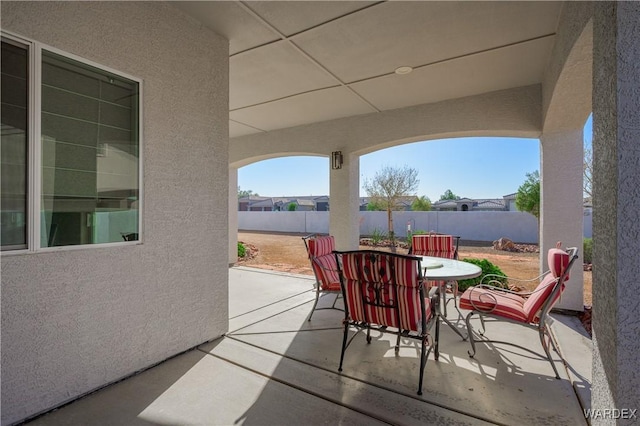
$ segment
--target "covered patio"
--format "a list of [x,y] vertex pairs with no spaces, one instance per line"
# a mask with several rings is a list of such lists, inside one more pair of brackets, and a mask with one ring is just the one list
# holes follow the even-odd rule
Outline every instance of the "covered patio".
[[[2,425],[20,423],[79,398],[83,399],[36,421],[66,423],[208,423],[203,419],[218,418],[221,423],[313,420],[345,417],[344,423],[409,422],[422,418],[465,423],[533,424],[583,421],[569,378],[553,380],[548,365],[501,348],[481,348],[476,362],[466,358],[466,346],[443,330],[442,360],[428,363],[424,399],[415,398],[412,348],[405,348],[400,359],[385,356],[387,341],[349,347],[344,375],[335,374],[340,315],[325,312],[310,324],[304,323],[311,286],[309,279],[228,268],[237,256],[237,168],[277,156],[342,154],[343,162],[330,172],[330,230],[340,251],[359,245],[359,158],[369,152],[406,143],[464,136],[521,137],[540,139],[541,211],[539,244],[543,253],[560,239],[565,245],[582,247],[582,209],[583,125],[593,112],[594,331],[592,361],[578,344],[560,342],[568,360],[575,351],[593,374],[591,406],[599,410],[637,409],[640,393],[638,363],[640,324],[636,317],[640,298],[640,174],[639,174],[640,2],[249,2],[62,2],[2,1],[2,43],[22,52],[25,61],[19,109],[24,119],[21,172],[2,172],[25,183],[24,245],[2,252]],[[56,150],[43,150],[43,106],[85,111],[77,95],[48,96],[42,70],[46,59],[58,56],[87,70],[101,70],[106,85],[114,83],[109,75],[124,76],[139,88],[134,107],[124,115],[136,122],[133,181],[138,189],[130,203],[139,220],[135,241],[89,242],[51,246],[40,229],[42,186],[53,182],[42,160],[65,159],[59,180],[87,184],[93,207],[72,212],[82,219],[71,231],[90,235],[90,217],[102,209],[93,173],[77,169],[76,180],[63,178],[67,169],[110,157],[96,139],[80,132],[81,155],[63,147],[79,145],[59,136]],[[559,307],[573,311],[583,310],[581,272],[573,273]],[[589,375],[572,362],[577,387],[586,389]],[[86,121],[74,119],[58,129],[83,128]],[[483,172],[494,173],[500,165],[489,165]]]
[[[466,356],[469,345],[447,327],[442,327],[439,362],[430,357],[427,363],[423,396],[415,395],[419,367],[417,343],[404,339],[397,357],[393,349],[394,341],[388,336],[373,335],[373,341],[368,346],[361,332],[347,350],[343,373],[337,372],[342,336],[342,312],[331,310],[316,311],[311,322],[306,321],[314,299],[313,280],[310,276],[288,274],[235,266],[230,271],[229,331],[225,337],[201,345],[139,374],[94,393],[31,422],[35,425],[68,424],[394,424],[532,424],[586,424],[582,404],[589,404],[591,342],[575,317],[557,315],[553,327],[567,366],[553,353],[562,379],[556,379],[548,362],[520,349],[500,344],[480,344],[475,360]],[[488,324],[488,335],[514,341],[537,352],[541,351],[535,331],[503,323]],[[464,320],[454,324],[464,328]]]

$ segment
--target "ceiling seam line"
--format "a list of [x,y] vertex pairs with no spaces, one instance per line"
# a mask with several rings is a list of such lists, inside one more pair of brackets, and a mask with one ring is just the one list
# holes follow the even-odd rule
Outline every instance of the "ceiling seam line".
[[264,102],[260,102],[253,104],[231,109],[229,109],[229,112],[233,112],[248,108],[251,108],[256,106],[265,105],[270,103],[279,101],[295,97],[301,95],[312,93],[328,89],[342,87],[342,85],[334,85],[315,89],[309,90],[289,95],[274,99],[269,100]]
[[349,88],[345,83],[317,60],[299,46],[292,40],[278,30],[265,19],[261,17],[258,13],[254,11],[247,5],[241,1],[237,3],[246,11],[257,19],[263,24],[280,36],[282,40],[286,42],[300,54],[313,64],[315,67],[323,72],[343,87],[348,87],[350,91],[360,99],[376,111],[380,113],[380,110],[363,97],[356,93],[353,89]]
[[306,52],[297,45],[285,35],[274,27],[265,19],[261,17],[258,13],[254,11],[247,5],[243,1],[237,2],[245,11],[251,15],[265,26],[266,26],[272,31],[279,35],[282,41],[286,42],[309,61],[341,85],[345,85],[345,83],[323,66]]
[[229,121],[235,122],[235,123],[249,127],[255,130],[261,131],[262,132],[266,132],[266,130],[262,129],[256,127],[245,123],[235,119],[229,118]]
[[[355,96],[359,98],[371,106],[374,110],[374,112],[381,112],[381,110],[371,104],[365,99],[356,92],[350,87],[346,85],[335,85],[322,88],[310,90],[270,100],[265,102],[261,102],[232,109],[228,109],[230,113],[246,109],[269,104],[275,102],[292,98],[298,96],[317,92],[321,91],[340,87],[344,87],[352,92]],[[232,120],[241,124],[245,124],[236,120]]]
[[387,0],[385,0],[364,7],[354,11],[350,12],[315,25],[287,36],[276,28],[270,23],[242,1],[237,2],[240,7],[255,18],[270,30],[275,33],[276,33],[280,40],[276,40],[263,43],[229,55],[231,57],[271,44],[281,40],[287,40],[292,37],[294,37],[327,24],[343,18],[360,12],[387,2]]
[[387,0],[383,1],[380,1],[353,11],[344,14],[328,20],[305,29],[289,35],[288,38],[291,38],[312,30],[316,29],[325,25],[336,21],[351,15],[353,15],[361,12],[376,6],[378,6],[387,2]]
[[[534,41],[543,39],[549,37],[555,36],[555,33],[548,34],[524,40],[490,48],[440,60],[431,62],[413,67],[413,70],[424,68],[431,66],[472,56],[490,52]],[[347,86],[353,84],[371,80],[392,75],[396,72],[389,72],[387,73],[381,74],[357,80],[354,80],[344,84]]]
[[368,105],[376,112],[380,112],[381,110],[359,94],[346,83],[344,82],[334,74],[318,61],[309,54],[292,40],[287,39],[286,41],[292,46],[301,54],[311,62],[318,68],[323,71],[331,77],[343,87],[346,87],[349,91]]

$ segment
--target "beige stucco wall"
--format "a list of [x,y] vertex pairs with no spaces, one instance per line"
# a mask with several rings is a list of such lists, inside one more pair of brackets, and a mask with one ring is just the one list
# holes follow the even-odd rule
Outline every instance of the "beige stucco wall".
[[97,248],[2,256],[2,424],[8,424],[50,408],[225,333],[228,325],[228,47],[227,41],[196,24],[165,3],[151,2],[36,2],[2,2],[2,28],[143,79],[143,155],[144,181],[143,244],[123,247]]
[[[640,409],[640,376],[638,359],[640,351],[640,323],[637,318],[640,305],[640,238],[640,175],[638,171],[640,167],[640,64],[637,59],[640,48],[640,2],[602,2],[595,5],[594,30],[594,127],[593,150],[594,169],[593,208],[594,257],[593,288],[594,304],[593,319],[594,341],[593,364],[592,409]],[[636,418],[593,420],[594,425],[609,424],[626,425],[637,424],[640,415],[636,414]]]

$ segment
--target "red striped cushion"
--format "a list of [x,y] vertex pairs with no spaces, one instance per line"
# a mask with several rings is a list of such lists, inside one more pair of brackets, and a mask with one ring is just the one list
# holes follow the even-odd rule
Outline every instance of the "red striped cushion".
[[307,240],[309,255],[315,257],[330,254],[335,250],[335,241],[333,236],[321,236],[319,237],[311,238]]
[[412,254],[416,255],[448,258],[453,259],[455,254],[454,238],[450,235],[433,235],[426,234],[422,235],[412,235]]
[[459,307],[463,309],[472,310],[476,310],[480,312],[487,311],[488,313],[521,322],[527,322],[527,315],[524,308],[525,299],[516,295],[482,288],[471,287],[462,294],[459,303]]
[[334,254],[327,254],[327,255],[316,257],[312,263],[314,271],[320,282],[321,289],[325,291],[338,291],[341,289],[335,256]]
[[[345,280],[346,303],[352,320],[387,326],[405,330],[420,331],[422,315],[421,311],[418,272],[418,260],[400,258],[389,255],[358,252],[343,254],[342,258]],[[428,321],[431,316],[430,301],[425,298],[425,320]],[[400,315],[399,322],[396,314],[396,308]]]
[[[542,308],[544,303],[550,296],[556,284],[556,279],[552,274],[547,274],[541,282],[528,298],[524,304],[524,309],[527,316],[527,321],[533,323],[539,322],[540,311]],[[556,302],[564,288],[564,284],[562,284],[563,288],[561,290],[556,296],[552,304]]]
[[[570,258],[568,253],[558,248],[553,248],[548,251],[547,262],[552,275],[556,278],[559,277],[566,268],[568,266]],[[567,275],[567,280],[569,277]]]

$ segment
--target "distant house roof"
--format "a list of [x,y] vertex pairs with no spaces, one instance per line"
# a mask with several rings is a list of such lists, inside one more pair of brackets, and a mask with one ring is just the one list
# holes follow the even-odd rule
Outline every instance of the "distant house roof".
[[297,199],[296,201],[299,206],[306,206],[315,207],[315,203],[314,200],[302,199]]
[[260,208],[269,207],[273,207],[274,204],[273,199],[269,198],[265,198],[265,199],[252,202],[249,207],[255,208],[256,207]]
[[[505,205],[504,200],[494,199],[486,199],[484,200],[476,200],[477,202],[477,208],[480,209],[492,209],[501,210],[505,208]],[[473,207],[476,207],[475,203]]]
[[439,208],[453,208],[453,209],[457,208],[457,202],[454,200],[442,200],[432,203],[432,208],[438,207]]
[[455,200],[440,200],[432,203],[432,209],[437,210],[447,209],[458,210],[458,207],[464,204],[467,204],[471,210],[504,210],[507,204],[504,198],[502,199],[471,199],[466,197]]

